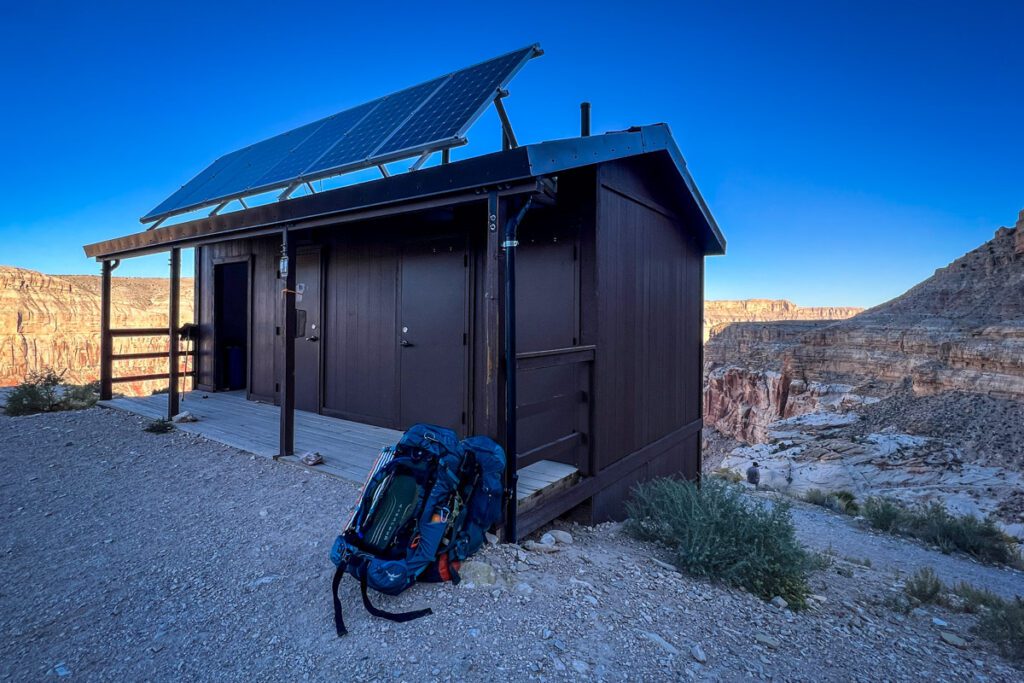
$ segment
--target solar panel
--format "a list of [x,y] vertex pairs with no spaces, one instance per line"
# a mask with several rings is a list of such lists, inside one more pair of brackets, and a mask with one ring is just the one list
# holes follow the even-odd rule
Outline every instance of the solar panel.
[[435,151],[463,144],[466,131],[529,59],[540,54],[539,46],[533,45],[354,107],[220,157],[141,219],[145,223],[250,195]]

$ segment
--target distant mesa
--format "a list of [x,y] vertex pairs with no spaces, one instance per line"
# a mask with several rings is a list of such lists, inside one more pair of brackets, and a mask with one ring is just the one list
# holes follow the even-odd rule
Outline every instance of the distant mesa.
[[717,334],[732,323],[795,320],[836,320],[849,318],[863,311],[863,308],[844,306],[807,307],[797,305],[790,301],[782,299],[745,299],[741,300],[709,300],[704,303],[704,341]]

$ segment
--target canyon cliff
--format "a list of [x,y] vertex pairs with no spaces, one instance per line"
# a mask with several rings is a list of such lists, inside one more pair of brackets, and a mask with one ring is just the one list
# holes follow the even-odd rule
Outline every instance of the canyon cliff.
[[703,338],[705,342],[712,336],[734,323],[741,322],[784,321],[809,321],[836,320],[848,318],[861,312],[862,308],[842,306],[814,307],[799,306],[787,300],[757,299],[745,299],[743,300],[707,300],[704,305]]
[[[99,378],[100,280],[99,276],[71,276],[49,275],[17,267],[0,266],[0,387],[18,384],[30,373],[50,368],[63,373],[66,380],[76,383],[90,382]],[[115,277],[112,281],[111,325],[116,329],[167,326],[169,295],[167,279]],[[115,338],[115,353],[166,351],[167,339],[158,337]],[[125,376],[166,372],[166,361],[161,358],[115,362],[115,374]],[[181,284],[180,321],[192,321],[193,299],[192,278],[183,278]],[[166,380],[117,384],[115,390],[123,393],[140,394],[166,387]]]
[[[845,472],[831,488],[847,487],[863,493],[896,491],[910,499],[937,495],[957,510],[1001,515],[1007,521],[1024,512],[1024,493],[1019,491],[1019,475],[1024,469],[1024,210],[1013,227],[999,227],[992,239],[949,264],[899,297],[841,321],[736,322],[719,329],[705,345],[705,425],[724,436],[753,446],[734,450],[723,463],[739,470],[758,458],[768,467],[768,478],[797,493],[808,487],[825,488],[830,476]],[[1011,524],[1014,534],[1024,534],[1024,526]],[[773,467],[786,474],[772,478]]]

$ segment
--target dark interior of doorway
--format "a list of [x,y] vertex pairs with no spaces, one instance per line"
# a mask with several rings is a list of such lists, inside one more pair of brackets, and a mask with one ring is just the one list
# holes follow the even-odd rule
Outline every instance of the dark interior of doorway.
[[248,332],[248,316],[249,312],[248,291],[249,266],[247,262],[217,264],[214,269],[214,283],[215,309],[214,313],[216,349],[215,375],[217,390],[244,390],[247,384]]

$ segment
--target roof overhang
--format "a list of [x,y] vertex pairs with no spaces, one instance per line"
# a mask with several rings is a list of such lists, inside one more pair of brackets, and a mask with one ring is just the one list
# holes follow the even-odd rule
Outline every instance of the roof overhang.
[[538,191],[540,179],[573,169],[642,155],[657,155],[670,162],[679,180],[679,191],[697,221],[706,254],[724,254],[725,239],[692,178],[667,125],[657,124],[619,132],[538,143],[380,179],[135,233],[84,246],[87,257],[103,260],[135,256],[290,229],[301,229],[472,201],[494,189],[505,193]]

